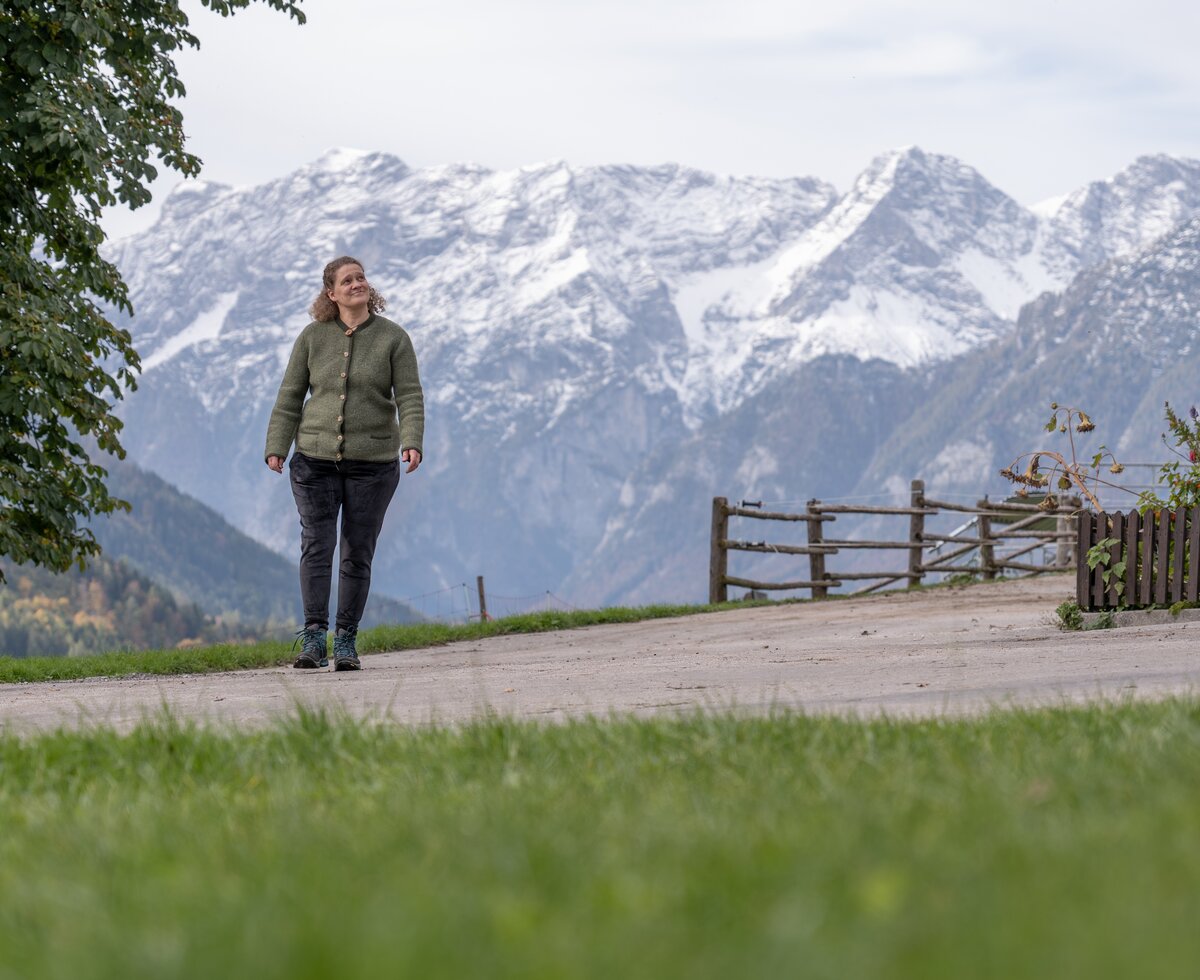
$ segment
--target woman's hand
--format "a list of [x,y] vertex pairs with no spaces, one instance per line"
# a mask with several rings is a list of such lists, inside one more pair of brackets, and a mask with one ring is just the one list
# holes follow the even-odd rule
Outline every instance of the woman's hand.
[[283,469],[284,460],[281,456],[271,455],[266,458],[266,464],[269,468],[277,473],[282,473]]
[[405,473],[412,473],[418,468],[422,460],[422,455],[420,451],[415,449],[410,448],[403,451],[401,455],[402,460],[408,464]]

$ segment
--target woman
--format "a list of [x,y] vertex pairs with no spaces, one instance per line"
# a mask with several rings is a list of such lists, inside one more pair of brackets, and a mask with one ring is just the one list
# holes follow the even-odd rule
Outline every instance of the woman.
[[291,484],[301,523],[300,579],[305,625],[298,633],[303,645],[293,667],[313,669],[328,666],[327,639],[330,588],[339,509],[341,513],[341,543],[334,657],[334,670],[361,670],[354,640],[368,595],[372,561],[383,519],[399,480],[398,456],[407,464],[406,473],[413,473],[421,463],[424,421],[423,398],[412,341],[404,328],[379,315],[386,302],[368,283],[361,262],[346,255],[330,262],[323,271],[323,287],[310,309],[313,319],[295,341],[268,426],[264,461],[279,474],[294,441],[297,449],[290,462]]

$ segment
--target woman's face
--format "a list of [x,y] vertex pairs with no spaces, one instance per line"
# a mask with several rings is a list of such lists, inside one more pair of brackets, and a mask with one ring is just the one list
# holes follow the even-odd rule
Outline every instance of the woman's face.
[[360,307],[368,302],[370,288],[362,268],[356,264],[347,264],[338,268],[335,274],[333,287],[327,291],[328,297],[342,309]]

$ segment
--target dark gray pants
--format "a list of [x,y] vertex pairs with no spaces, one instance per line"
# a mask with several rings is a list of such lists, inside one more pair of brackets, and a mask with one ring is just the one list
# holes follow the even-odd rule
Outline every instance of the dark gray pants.
[[364,610],[370,587],[372,561],[385,514],[399,482],[399,460],[383,463],[346,460],[337,463],[294,453],[290,462],[290,481],[301,523],[300,581],[305,624],[328,628],[329,604],[333,555],[338,536],[337,521],[341,511],[341,535],[336,626],[340,628],[357,627]]

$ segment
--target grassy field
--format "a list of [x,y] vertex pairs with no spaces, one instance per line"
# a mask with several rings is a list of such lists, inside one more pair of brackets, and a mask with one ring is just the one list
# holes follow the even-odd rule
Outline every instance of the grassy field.
[[[36,657],[18,658],[0,655],[0,683],[65,680],[96,676],[165,675],[215,672],[272,666],[292,662],[297,652],[294,643],[266,641],[252,644],[227,644],[181,649],[123,651],[76,657]],[[546,611],[464,624],[427,623],[378,627],[360,632],[357,642],[359,654],[432,647],[455,641],[515,633],[534,633],[608,623],[623,623],[769,604],[765,602],[736,602],[712,605],[653,605],[641,607],[613,607],[596,610]]]
[[253,735],[204,732],[161,721],[123,737],[104,731],[0,740],[0,977],[622,977],[1194,977],[1200,957],[1200,704],[1171,702],[995,715],[964,721],[862,722],[797,717],[587,721],[552,727],[490,721],[446,731],[367,727],[310,714]]

